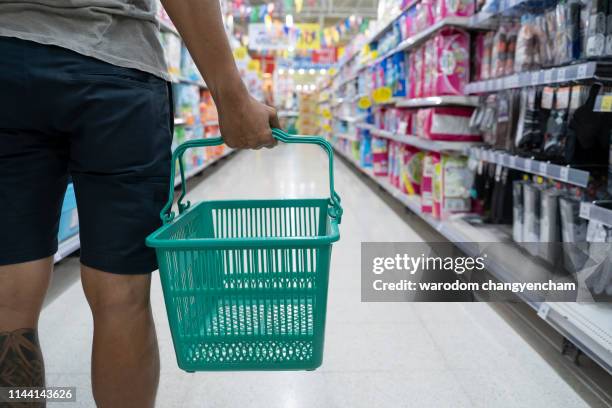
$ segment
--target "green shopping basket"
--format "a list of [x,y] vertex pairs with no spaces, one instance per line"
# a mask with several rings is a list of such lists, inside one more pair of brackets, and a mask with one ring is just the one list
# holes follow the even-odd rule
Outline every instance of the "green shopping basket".
[[[183,202],[186,186],[181,158],[187,148],[219,145],[223,143],[221,138],[193,140],[178,146],[173,154],[169,199],[161,214],[164,225],[147,237],[146,244],[156,249],[163,291],[178,365],[184,371],[239,370],[313,370],[322,364],[331,244],[339,239],[339,229],[342,213],[339,197],[334,190],[333,171],[333,152],[329,143],[320,137],[290,136],[275,128],[272,133],[277,140],[288,143],[307,143],[320,145],[329,155],[330,198],[316,199],[205,201],[192,206]],[[175,165],[178,159],[182,190],[178,200],[179,216],[172,211]]]

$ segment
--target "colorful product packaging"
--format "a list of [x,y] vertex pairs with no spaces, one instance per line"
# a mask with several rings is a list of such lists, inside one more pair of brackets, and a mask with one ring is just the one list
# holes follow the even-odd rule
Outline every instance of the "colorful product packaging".
[[388,176],[388,158],[387,139],[376,137],[372,137],[372,164],[374,175],[379,176]]
[[402,145],[401,152],[401,159],[400,178],[399,182],[401,186],[401,191],[409,195],[419,195],[421,192],[421,186],[422,180],[424,152],[412,146],[406,145]]
[[430,215],[433,211],[434,200],[433,202],[433,180],[435,167],[435,163],[439,161],[440,154],[432,151],[425,154],[423,161],[423,168],[421,186],[421,211]]
[[469,63],[470,38],[468,33],[462,30],[450,28],[442,30],[434,39],[434,44],[435,52],[434,57],[437,62],[437,66],[435,78],[432,91],[432,95],[463,95],[465,86],[469,81],[470,61]]
[[445,155],[438,155],[433,157],[433,215],[437,218],[442,218],[449,214],[465,212],[469,212],[471,208],[470,188],[473,180],[473,173],[468,167],[467,158]]
[[437,0],[436,7],[436,21],[439,21],[445,18],[449,17],[458,16],[465,17],[472,16],[475,11],[475,4],[473,0]]
[[473,108],[467,107],[437,107],[435,108],[421,109],[417,114],[417,126],[418,136],[433,140],[457,141],[468,142],[477,142],[481,140],[481,135],[475,130],[470,128],[470,119],[473,113]]

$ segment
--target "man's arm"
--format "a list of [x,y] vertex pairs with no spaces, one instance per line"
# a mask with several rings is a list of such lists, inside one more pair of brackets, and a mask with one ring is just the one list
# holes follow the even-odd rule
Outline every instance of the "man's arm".
[[219,113],[219,119],[222,136],[228,146],[238,148],[256,148],[275,145],[271,132],[271,127],[279,127],[278,119],[275,110],[257,101],[251,97],[240,77],[223,25],[219,0],[162,0],[163,5],[180,33],[193,59],[211,92]]

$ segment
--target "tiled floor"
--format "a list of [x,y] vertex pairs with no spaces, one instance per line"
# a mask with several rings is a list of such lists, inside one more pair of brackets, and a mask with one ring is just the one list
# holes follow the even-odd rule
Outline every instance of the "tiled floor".
[[[158,402],[159,407],[269,408],[454,407],[579,407],[587,406],[581,399],[513,329],[486,304],[422,303],[369,304],[360,302],[360,242],[365,241],[421,241],[419,234],[342,163],[336,164],[336,187],[343,200],[345,213],[341,227],[342,240],[333,247],[324,366],[313,372],[291,372],[185,373],[176,367],[158,276],[154,278],[153,298],[162,358],[162,371]],[[327,166],[323,154],[311,147],[281,146],[273,151],[241,152],[190,192],[191,201],[216,198],[259,198],[321,196],[327,193]],[[49,385],[77,385],[79,406],[93,407],[89,379],[92,322],[78,281],[43,311],[40,332],[46,358]],[[78,268],[77,260],[68,260],[62,269]]]

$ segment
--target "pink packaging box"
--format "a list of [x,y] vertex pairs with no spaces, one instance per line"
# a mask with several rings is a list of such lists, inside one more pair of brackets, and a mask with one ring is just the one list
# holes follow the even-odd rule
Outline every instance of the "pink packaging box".
[[470,70],[469,55],[470,46],[469,41],[469,34],[462,30],[450,28],[442,30],[434,39],[435,47],[435,58],[437,62],[436,77],[433,85],[432,94],[437,96],[446,95],[464,95],[464,86],[468,83]]
[[473,112],[473,108],[465,107],[438,107],[434,108],[422,109],[417,113],[417,129],[419,132],[418,136],[433,140],[471,142],[476,142],[481,141],[481,135],[477,132],[471,129],[469,125],[470,119]]

